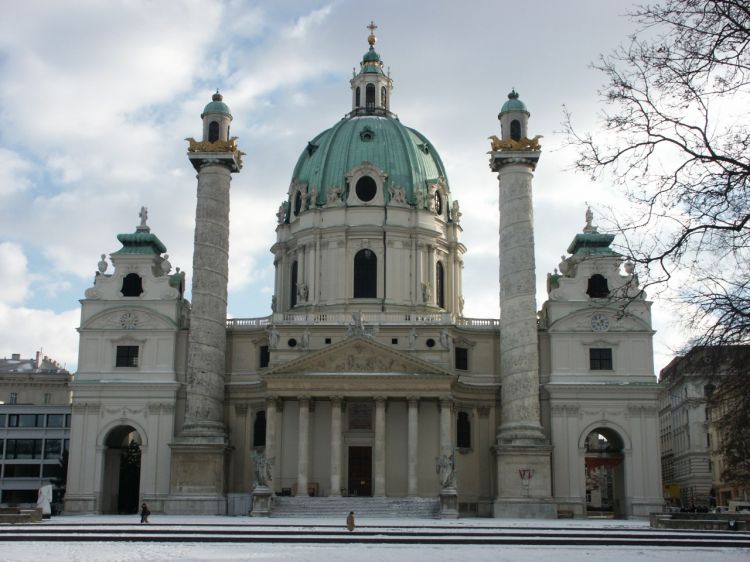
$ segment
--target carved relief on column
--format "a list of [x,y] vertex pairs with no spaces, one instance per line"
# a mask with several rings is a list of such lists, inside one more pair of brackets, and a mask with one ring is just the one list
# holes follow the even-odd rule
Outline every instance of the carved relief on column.
[[[277,410],[279,402],[277,397],[273,396],[266,399],[266,423],[265,458],[270,463],[271,469],[271,481],[273,482],[278,469],[275,457],[276,455],[276,440]],[[268,485],[273,486],[273,484]]]
[[418,408],[418,397],[414,396],[407,397],[408,409],[408,429],[407,446],[408,452],[407,456],[408,468],[408,496],[418,496],[418,417],[419,413]]
[[342,397],[334,395],[331,399],[331,453],[330,496],[339,496],[341,488],[341,467],[342,445],[342,426],[341,422],[342,408]]
[[386,406],[386,397],[379,396],[375,398],[375,441],[374,454],[375,458],[374,463],[374,496],[385,496],[385,444],[386,422],[385,414]]

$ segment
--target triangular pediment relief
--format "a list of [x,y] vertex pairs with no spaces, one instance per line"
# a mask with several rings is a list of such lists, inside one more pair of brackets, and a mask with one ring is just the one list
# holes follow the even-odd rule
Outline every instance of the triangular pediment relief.
[[619,310],[603,308],[593,308],[573,312],[556,320],[549,328],[550,332],[568,331],[573,332],[617,332],[640,331],[651,331],[651,327],[641,319],[631,314],[621,314]]
[[102,311],[86,321],[81,327],[83,329],[110,330],[177,329],[174,321],[162,315],[145,308],[137,307],[119,308]]
[[451,372],[437,365],[413,357],[405,353],[394,350],[367,337],[355,336],[319,351],[312,352],[308,355],[273,367],[266,371],[265,376],[287,374],[316,373],[359,373],[388,374],[393,373],[443,375],[453,376]]

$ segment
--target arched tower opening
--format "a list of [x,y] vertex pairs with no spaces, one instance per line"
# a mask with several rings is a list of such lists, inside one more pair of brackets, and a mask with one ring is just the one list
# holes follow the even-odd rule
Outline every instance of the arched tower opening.
[[100,512],[107,514],[133,514],[138,512],[140,497],[141,452],[142,439],[137,430],[129,425],[122,425],[114,428],[108,433],[104,441],[105,448],[103,452],[104,458],[102,478],[102,494]]
[[121,294],[126,297],[139,297],[143,292],[142,279],[137,273],[130,273],[124,277],[121,290]]
[[587,436],[585,442],[586,511],[589,516],[620,517],[624,516],[626,507],[624,485],[625,485],[623,455],[623,439],[616,431],[610,428],[599,427],[591,431]]

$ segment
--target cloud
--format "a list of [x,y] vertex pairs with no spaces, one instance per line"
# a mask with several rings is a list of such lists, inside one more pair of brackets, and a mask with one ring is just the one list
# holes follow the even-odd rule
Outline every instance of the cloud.
[[10,304],[23,302],[29,293],[29,277],[27,269],[27,260],[20,246],[16,244],[8,242],[0,243],[0,265],[0,287],[2,287],[2,291],[0,291],[0,302]]
[[26,190],[30,187],[31,183],[28,176],[32,169],[32,164],[17,153],[11,150],[0,147],[0,201],[16,193]]
[[0,356],[8,357],[13,353],[19,353],[26,358],[33,357],[36,351],[43,350],[44,354],[66,366],[71,372],[75,370],[77,363],[78,335],[76,331],[80,318],[80,309],[76,309],[59,312],[22,307],[12,307],[0,302],[0,333],[4,335],[0,340]]

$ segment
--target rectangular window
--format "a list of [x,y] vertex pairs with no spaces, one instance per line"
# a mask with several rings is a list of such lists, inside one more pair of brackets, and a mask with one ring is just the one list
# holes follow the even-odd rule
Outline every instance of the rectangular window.
[[42,456],[42,439],[8,439],[6,443],[6,459],[40,459]]
[[455,369],[460,370],[468,370],[468,348],[456,347],[455,350]]
[[66,414],[65,417],[65,427],[70,427],[71,423],[71,416],[70,414]]
[[44,459],[56,459],[62,457],[62,440],[58,439],[46,439],[44,447]]
[[139,346],[117,346],[116,351],[116,367],[138,367]]
[[265,345],[260,346],[259,353],[259,367],[262,368],[268,367],[270,360],[269,346]]
[[9,396],[9,404],[17,404],[18,396],[16,392],[11,392]]
[[40,464],[5,464],[4,473],[4,478],[38,478],[40,475]]
[[65,418],[65,414],[49,414],[47,417],[47,427],[58,428],[64,427]]
[[62,468],[60,464],[43,464],[42,467],[42,477],[49,478],[58,478],[62,476]]
[[612,357],[612,348],[589,348],[590,364],[590,370],[613,370]]
[[6,415],[4,414],[0,414],[0,428],[5,427],[6,425]]

